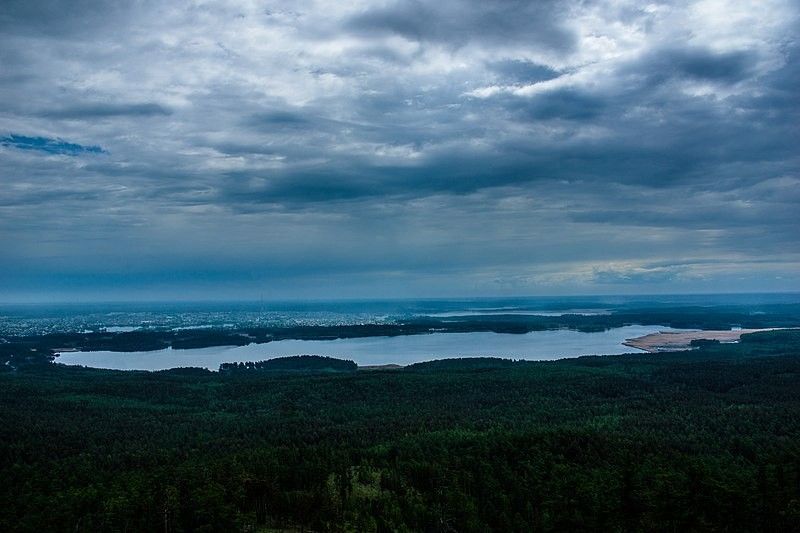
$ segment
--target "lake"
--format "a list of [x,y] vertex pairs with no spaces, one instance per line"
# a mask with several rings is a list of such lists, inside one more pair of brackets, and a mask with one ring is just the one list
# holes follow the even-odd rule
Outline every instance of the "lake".
[[311,354],[350,359],[361,365],[408,364],[423,361],[453,357],[491,356],[530,360],[549,360],[586,355],[608,355],[640,351],[621,344],[627,339],[661,331],[680,331],[668,327],[632,325],[600,332],[585,333],[571,330],[538,331],[525,334],[504,334],[488,332],[458,333],[437,333],[389,337],[371,337],[328,340],[286,340],[236,347],[216,347],[182,350],[169,349],[146,352],[64,352],[56,361],[64,364],[123,370],[160,370],[178,367],[204,367],[216,371],[222,362],[240,362],[264,360],[281,356]]

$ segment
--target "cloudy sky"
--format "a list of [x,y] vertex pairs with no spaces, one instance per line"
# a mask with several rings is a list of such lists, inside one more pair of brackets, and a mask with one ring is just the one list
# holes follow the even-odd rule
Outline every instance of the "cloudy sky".
[[800,6],[796,0],[596,1],[509,0],[220,2],[192,1],[4,0],[0,12],[0,301],[114,299],[311,298],[761,291],[800,290]]

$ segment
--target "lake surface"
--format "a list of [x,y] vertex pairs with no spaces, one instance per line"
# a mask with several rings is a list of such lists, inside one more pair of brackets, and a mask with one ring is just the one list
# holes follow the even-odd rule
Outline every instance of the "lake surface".
[[194,366],[217,370],[222,362],[258,361],[283,356],[308,354],[329,356],[354,360],[358,365],[408,364],[442,358],[490,356],[530,360],[549,360],[586,355],[610,355],[641,351],[621,344],[627,339],[661,331],[680,331],[668,327],[632,325],[600,332],[585,333],[571,330],[539,331],[525,334],[503,334],[488,332],[460,333],[438,333],[389,337],[370,337],[319,341],[287,340],[236,347],[216,347],[182,350],[169,349],[146,352],[64,352],[56,361],[65,364],[124,370],[161,370],[170,368]]

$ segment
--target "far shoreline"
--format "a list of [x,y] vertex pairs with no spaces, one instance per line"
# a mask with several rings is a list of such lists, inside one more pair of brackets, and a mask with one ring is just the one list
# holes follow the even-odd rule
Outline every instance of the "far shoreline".
[[722,343],[732,343],[739,342],[742,335],[754,333],[790,329],[794,328],[746,328],[729,330],[699,330],[676,332],[661,331],[625,340],[622,345],[642,350],[649,353],[654,353],[674,351],[683,351],[692,349],[691,341],[700,340],[718,341]]

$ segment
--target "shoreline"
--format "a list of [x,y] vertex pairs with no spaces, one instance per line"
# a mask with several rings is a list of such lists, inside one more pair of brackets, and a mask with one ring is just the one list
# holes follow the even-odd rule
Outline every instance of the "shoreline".
[[656,353],[670,351],[683,351],[692,349],[691,342],[695,340],[716,340],[722,343],[734,343],[739,341],[742,335],[752,333],[790,329],[792,328],[752,328],[750,329],[726,330],[697,330],[678,332],[667,332],[663,331],[624,340],[623,345],[650,353]]

